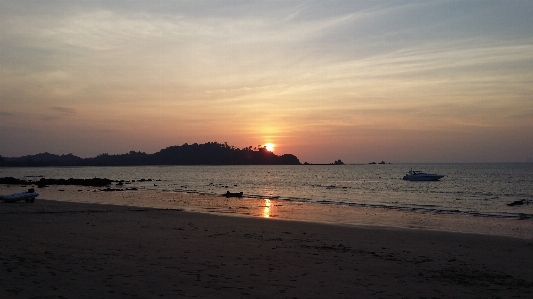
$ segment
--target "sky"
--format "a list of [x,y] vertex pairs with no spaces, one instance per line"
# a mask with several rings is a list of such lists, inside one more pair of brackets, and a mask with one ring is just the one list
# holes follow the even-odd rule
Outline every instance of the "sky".
[[135,151],[153,153],[169,146],[217,141],[241,148],[272,143],[276,154],[294,153],[302,163],[331,163],[339,159],[347,163],[389,162],[406,163],[533,162],[533,1],[139,1],[48,1],[0,0],[0,156],[15,157],[44,152],[91,157],[104,153],[119,154]]

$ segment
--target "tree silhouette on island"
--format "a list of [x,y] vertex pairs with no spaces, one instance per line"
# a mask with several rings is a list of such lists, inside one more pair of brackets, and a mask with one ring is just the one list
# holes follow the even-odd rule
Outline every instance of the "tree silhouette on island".
[[299,165],[301,164],[298,158],[291,154],[284,154],[279,156],[268,150],[260,145],[252,149],[252,145],[241,149],[231,146],[226,143],[209,142],[204,144],[199,144],[195,143],[190,145],[186,143],[180,146],[171,146],[161,150],[153,154],[131,151],[125,154],[112,155],[104,153],[92,158],[81,158],[72,154],[64,155],[58,155],[47,153],[48,152],[14,158],[4,157],[0,156],[0,166],[22,167],[35,166],[132,166],[155,165]]

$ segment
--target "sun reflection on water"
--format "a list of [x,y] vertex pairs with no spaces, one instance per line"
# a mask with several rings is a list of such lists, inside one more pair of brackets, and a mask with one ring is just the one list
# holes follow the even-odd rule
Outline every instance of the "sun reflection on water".
[[263,210],[263,217],[266,218],[270,218],[271,207],[271,203],[270,199],[263,199],[265,200],[265,204]]

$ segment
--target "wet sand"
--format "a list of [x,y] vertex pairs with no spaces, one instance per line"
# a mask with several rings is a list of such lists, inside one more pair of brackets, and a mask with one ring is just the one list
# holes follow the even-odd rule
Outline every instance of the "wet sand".
[[[256,217],[231,217],[173,209],[163,209],[43,200],[39,197],[33,205],[23,202],[10,204],[0,203],[0,264],[0,298],[152,298],[156,297],[183,298],[415,298],[531,298],[533,294],[533,239],[368,225],[348,225],[279,220]],[[50,195],[67,196],[68,192],[49,189]],[[92,196],[126,196],[126,193],[111,195],[95,192]],[[149,193],[133,193],[133,198]],[[193,195],[184,194],[182,199]]]
[[[161,191],[157,190],[148,190],[103,192],[101,188],[73,186],[52,186],[36,189],[41,195],[36,199],[51,199],[71,202],[86,203],[94,203],[170,209],[183,209],[187,211],[234,216],[243,216],[269,218],[284,220],[292,220],[350,225],[378,226],[433,230],[505,236],[527,239],[533,239],[533,220],[505,219],[453,214],[441,214],[413,211],[401,211],[382,208],[372,208],[354,207],[312,203],[301,203],[274,199],[270,200],[254,198],[227,198],[220,196],[205,194]],[[26,191],[21,186],[0,185],[0,194],[7,194]]]

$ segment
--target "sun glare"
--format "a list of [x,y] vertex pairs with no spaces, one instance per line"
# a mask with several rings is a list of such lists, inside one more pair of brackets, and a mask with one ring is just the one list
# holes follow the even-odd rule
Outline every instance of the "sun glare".
[[271,201],[269,199],[265,199],[265,205],[263,209],[263,217],[266,218],[270,218],[271,208]]
[[267,150],[271,152],[273,152],[273,151],[275,147],[275,145],[271,143],[268,143],[263,146],[267,149],[265,150]]

